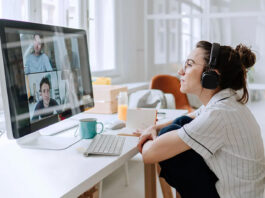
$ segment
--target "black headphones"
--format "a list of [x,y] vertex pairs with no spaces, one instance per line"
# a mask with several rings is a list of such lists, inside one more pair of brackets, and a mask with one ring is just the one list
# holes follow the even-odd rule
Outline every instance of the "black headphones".
[[215,89],[218,87],[219,81],[219,75],[214,71],[211,69],[215,69],[218,61],[219,52],[220,48],[220,44],[218,43],[213,43],[211,48],[210,59],[207,67],[208,67],[207,71],[203,72],[201,78],[201,83],[203,88],[210,89]]

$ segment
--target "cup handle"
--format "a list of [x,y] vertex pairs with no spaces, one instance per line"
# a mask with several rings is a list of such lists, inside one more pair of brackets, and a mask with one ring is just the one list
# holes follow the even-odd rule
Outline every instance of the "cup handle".
[[104,126],[102,122],[97,122],[97,126],[98,124],[101,125],[102,128],[101,128],[100,132],[96,132],[99,134],[103,132],[104,128]]

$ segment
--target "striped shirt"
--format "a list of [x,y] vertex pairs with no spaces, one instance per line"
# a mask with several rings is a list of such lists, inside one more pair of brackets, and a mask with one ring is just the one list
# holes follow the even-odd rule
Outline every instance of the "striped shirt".
[[265,165],[264,148],[259,125],[257,123],[254,117],[247,107],[237,101],[238,97],[235,91],[229,89],[225,89],[214,95],[206,106],[201,107],[199,110],[199,115],[191,122],[178,130],[178,134],[181,139],[194,150],[202,156],[211,170],[214,172],[219,179],[216,185],[217,190],[221,198],[262,198],[263,196],[265,180]]

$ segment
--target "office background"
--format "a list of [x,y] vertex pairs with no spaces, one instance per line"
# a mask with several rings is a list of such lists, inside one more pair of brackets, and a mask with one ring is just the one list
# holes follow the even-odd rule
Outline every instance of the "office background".
[[265,68],[262,63],[264,62],[265,44],[265,1],[261,0],[168,0],[8,0],[0,0],[0,17],[5,18],[28,21],[86,29],[89,33],[89,39],[90,57],[93,76],[111,76],[113,83],[123,83],[143,81],[147,81],[156,74],[163,73],[176,73],[190,51],[194,46],[196,42],[202,39],[211,41],[220,42],[221,44],[235,46],[241,42],[249,46],[257,53],[257,62],[253,71],[250,72],[249,79],[254,82],[265,83],[263,76],[265,72]]
[[[91,66],[93,76],[107,76],[112,78],[112,83],[117,84],[136,82],[145,82],[150,81],[151,77],[157,74],[176,74],[197,41],[202,40],[208,40],[212,42],[219,42],[223,45],[230,45],[234,47],[240,43],[250,46],[256,52],[257,60],[255,67],[248,74],[248,83],[257,83],[265,86],[265,13],[265,0],[259,0],[0,0],[0,18],[28,21],[85,29],[89,36],[89,47]],[[265,121],[264,117],[265,103],[265,88],[260,90],[250,90],[252,100],[248,105],[260,124],[265,142]],[[113,190],[113,185],[119,190],[120,197],[127,194],[130,198],[130,190],[121,187],[124,181],[120,173],[116,172],[106,179],[104,193],[110,197],[117,195],[117,191]],[[132,185],[136,184],[134,189],[143,189],[143,182],[140,178],[131,177]],[[135,175],[142,169],[142,164],[134,163],[130,167]],[[134,198],[139,192],[131,192]],[[2,110],[2,101],[0,101],[0,110]]]
[[[260,0],[0,0],[0,18],[27,21],[85,29],[89,36],[89,51],[92,76],[106,76],[111,78],[113,84],[118,84],[140,82],[149,82],[152,77],[157,74],[170,74],[177,75],[177,71],[183,64],[188,54],[199,40],[208,40],[212,42],[219,42],[224,45],[230,45],[234,47],[239,43],[243,43],[250,47],[256,52],[257,60],[255,67],[248,72],[248,83],[261,83],[260,91],[254,90],[258,87],[251,87],[251,96],[253,100],[259,101],[258,108],[263,107],[265,83],[265,68],[263,63],[265,58],[265,0]],[[2,109],[2,102],[0,102],[0,109]]]

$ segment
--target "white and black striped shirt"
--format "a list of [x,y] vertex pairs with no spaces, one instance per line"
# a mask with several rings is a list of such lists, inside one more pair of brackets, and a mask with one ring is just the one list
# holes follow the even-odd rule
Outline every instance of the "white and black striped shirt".
[[219,179],[216,185],[217,190],[221,198],[262,198],[263,196],[265,181],[265,165],[264,148],[259,125],[257,123],[254,117],[247,107],[237,101],[238,96],[237,96],[236,92],[230,89],[226,89],[219,92],[212,97],[207,106],[200,108],[198,116],[191,122],[178,130],[179,137],[194,150],[202,156],[210,168],[216,175]]

